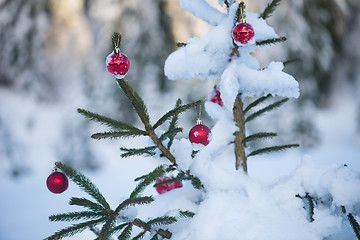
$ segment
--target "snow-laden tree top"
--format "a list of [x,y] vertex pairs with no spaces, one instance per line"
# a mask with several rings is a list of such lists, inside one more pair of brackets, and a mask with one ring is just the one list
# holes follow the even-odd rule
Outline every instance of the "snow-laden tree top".
[[[204,0],[181,0],[181,6],[194,15],[214,26],[204,37],[200,38],[195,37],[187,40],[185,46],[171,54],[167,59],[165,63],[165,75],[171,80],[182,79],[196,79],[207,80],[220,79],[220,89],[225,106],[231,110],[235,98],[238,93],[242,93],[242,97],[249,96],[260,96],[264,94],[269,94],[286,97],[293,97],[297,98],[299,94],[298,82],[291,76],[283,71],[283,67],[282,63],[271,63],[267,68],[260,70],[259,62],[251,55],[258,46],[254,43],[239,47],[235,46],[232,37],[232,30],[234,26],[237,12],[239,6],[236,2],[230,6],[227,13],[225,14],[213,8]],[[279,38],[273,28],[268,25],[265,20],[259,17],[259,14],[246,12],[246,22],[250,24],[255,29],[255,34],[254,38],[255,42],[260,42],[265,40]],[[233,54],[235,49],[239,54]],[[225,1],[219,1],[222,5]]]

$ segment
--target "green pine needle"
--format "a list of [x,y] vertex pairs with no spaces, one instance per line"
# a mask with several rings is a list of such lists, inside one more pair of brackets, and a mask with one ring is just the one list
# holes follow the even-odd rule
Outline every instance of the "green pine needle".
[[132,240],[136,240],[143,239],[147,231],[145,230],[139,233],[139,234],[132,238]]
[[76,224],[74,224],[70,226],[60,230],[56,232],[52,235],[45,239],[48,240],[57,240],[72,236],[83,231],[88,228],[88,227],[93,226],[105,221],[107,219],[103,218],[98,218],[100,219],[92,220]]
[[105,212],[109,211],[102,206],[102,205],[91,201],[85,198],[72,197],[69,202],[69,205],[74,205],[88,208],[89,209],[96,212]]
[[185,218],[193,218],[195,215],[195,213],[188,211],[180,211],[180,213],[179,211],[180,217]]
[[97,212],[89,211],[82,211],[80,212],[71,212],[53,215],[49,216],[49,220],[53,222],[76,221],[81,220],[87,220],[91,219],[98,218],[101,213]]
[[279,107],[290,99],[286,98],[285,98],[270,105],[252,114],[246,118],[245,123],[250,121],[261,115],[266,112],[273,110]]
[[284,145],[269,147],[259,149],[252,152],[248,155],[248,157],[257,155],[267,153],[279,151],[291,148],[299,147],[301,145],[297,144],[290,144],[288,145]]
[[[172,129],[176,129],[178,120],[179,118],[179,113],[175,113],[169,125],[168,131],[171,131]],[[172,135],[169,135],[169,141],[167,147],[169,150],[172,145],[174,139],[177,133],[176,133]],[[176,103],[175,108],[177,108],[181,106],[181,99],[178,99]]]
[[106,126],[110,127],[114,129],[127,130],[131,130],[141,132],[141,130],[137,128],[122,122],[103,116],[83,109],[77,109],[78,112],[86,117],[91,120],[96,121]]
[[272,0],[272,2],[268,4],[264,11],[260,16],[261,18],[265,19],[271,16],[271,15],[275,10],[276,7],[280,4],[281,0]]
[[360,228],[359,224],[351,213],[350,213],[346,216],[348,216],[348,219],[358,240],[360,240]]
[[266,95],[268,96],[264,96],[259,98],[253,102],[248,105],[245,109],[244,111],[245,113],[252,109],[252,108],[257,106],[259,104],[263,102],[268,99],[271,95],[271,94]]
[[127,138],[139,136],[147,136],[147,133],[144,131],[121,131],[117,132],[111,131],[109,132],[97,133],[92,135],[91,138],[99,140],[102,139],[110,139],[123,138]]
[[286,41],[288,39],[285,37],[280,37],[278,38],[274,38],[261,41],[257,41],[256,44],[258,46],[262,46],[266,45],[275,44]]
[[174,223],[178,221],[177,220],[175,217],[169,216],[161,216],[163,217],[158,217],[151,220],[146,223],[152,227],[153,226],[169,225]]
[[126,83],[124,79],[117,79],[117,82],[120,87],[126,95],[130,101],[145,127],[147,130],[149,127],[150,123],[149,116],[146,105],[145,104],[143,100],[138,94],[131,86]]
[[123,209],[127,207],[132,206],[139,205],[148,204],[154,201],[154,198],[150,196],[145,196],[143,197],[129,198],[125,200],[120,204],[119,205],[115,211],[115,213],[117,213]]
[[308,201],[309,209],[309,218],[310,222],[313,222],[314,220],[313,216],[314,214],[314,206],[315,208],[313,199],[307,192],[305,196],[305,197]]
[[134,219],[133,223],[134,225],[139,227],[147,231],[151,231],[151,226],[149,225],[145,222],[137,218],[135,219]]
[[107,202],[103,195],[102,195],[97,187],[86,177],[84,175],[61,162],[56,162],[55,165],[65,173],[67,177],[68,177],[75,183],[84,191],[94,198],[96,201],[106,209],[110,210],[110,206]]
[[159,141],[163,141],[167,138],[169,138],[174,139],[174,138],[176,135],[177,134],[182,132],[183,130],[183,128],[173,128],[171,129],[170,129],[166,132],[161,135],[159,139],[161,140]]
[[203,187],[203,186],[199,178],[195,177],[194,176],[191,180],[191,183],[195,189],[202,189]]
[[[159,229],[158,228],[157,233],[163,237],[168,239],[171,238],[172,234],[170,231],[161,229]],[[154,238],[157,239],[159,238]]]
[[159,178],[163,176],[165,173],[164,167],[162,166],[156,167],[153,171],[148,174],[141,177],[136,180],[135,178],[135,182],[136,181],[141,179],[142,180],[131,193],[130,198],[133,198],[137,196],[142,192],[144,191],[146,187],[150,185],[151,183],[155,181]]
[[122,37],[120,33],[116,32],[115,31],[112,37],[113,48],[115,49],[116,48],[120,48],[121,39]]
[[128,225],[119,236],[118,239],[121,240],[126,240],[130,238],[133,226],[132,223],[129,223]]
[[155,234],[150,240],[159,240],[158,235],[159,234]]
[[155,129],[161,125],[176,114],[179,114],[187,110],[195,107],[201,105],[203,101],[201,100],[188,104],[179,106],[173,109],[164,115],[154,124],[153,128]]
[[138,149],[132,148],[131,149],[127,148],[120,148],[120,150],[126,152],[120,155],[122,156],[120,157],[124,158],[132,156],[136,156],[146,154],[151,156],[156,154],[153,152],[152,151],[156,149],[156,146],[150,146],[152,147],[147,147]]
[[257,133],[246,137],[243,141],[245,143],[252,141],[261,139],[268,138],[276,137],[277,135],[276,133],[270,132],[259,132],[261,133]]

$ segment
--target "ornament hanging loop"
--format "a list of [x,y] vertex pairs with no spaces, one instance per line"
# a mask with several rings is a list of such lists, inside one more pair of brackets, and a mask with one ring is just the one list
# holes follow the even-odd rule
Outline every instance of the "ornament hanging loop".
[[121,38],[121,34],[117,32],[114,32],[112,39],[113,46],[114,48],[114,52],[117,54],[121,53],[120,52],[120,46]]
[[242,0],[239,4],[239,18],[238,18],[240,23],[246,23],[245,14],[245,8],[246,6],[244,2]]

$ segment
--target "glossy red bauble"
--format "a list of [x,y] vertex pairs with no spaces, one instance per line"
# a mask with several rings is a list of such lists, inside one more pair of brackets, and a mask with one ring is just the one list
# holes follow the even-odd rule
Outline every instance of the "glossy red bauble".
[[215,103],[222,107],[224,106],[223,102],[220,96],[220,91],[219,91],[215,89],[214,89],[208,94],[207,99],[209,101]]
[[128,73],[130,66],[130,62],[127,56],[119,51],[118,50],[116,54],[115,49],[112,53],[107,56],[106,61],[106,65],[108,72],[112,74],[115,78],[120,79],[124,78],[127,73]]
[[189,132],[189,139],[193,146],[194,151],[195,150],[199,150],[209,144],[212,139],[212,135],[211,131],[207,126],[202,124],[200,120]]
[[251,40],[253,40],[255,33],[253,28],[250,24],[246,23],[238,23],[233,29],[232,35],[235,42],[238,46],[241,46],[250,43]]
[[[166,183],[159,185],[155,187],[156,191],[160,194],[162,194],[177,188],[181,188],[183,186],[182,182],[172,182],[170,183]],[[169,177],[165,176],[161,178],[159,178],[156,182],[156,184],[172,179]]]
[[48,189],[53,193],[59,194],[60,193],[64,192],[68,187],[68,179],[65,174],[55,171],[56,172],[52,172],[48,177],[46,182],[47,186]]

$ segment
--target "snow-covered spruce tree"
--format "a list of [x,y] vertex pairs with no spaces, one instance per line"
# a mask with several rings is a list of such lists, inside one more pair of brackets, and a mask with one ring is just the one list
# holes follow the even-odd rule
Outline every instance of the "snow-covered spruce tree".
[[[203,104],[203,100],[183,105],[179,99],[173,108],[153,123],[143,100],[124,78],[130,66],[127,56],[120,52],[120,34],[115,33],[113,38],[114,50],[107,59],[108,70],[115,76],[117,83],[129,100],[144,126],[142,129],[121,121],[116,120],[82,109],[77,110],[84,116],[109,127],[110,131],[92,135],[94,139],[140,137],[148,138],[150,143],[147,147],[128,148],[122,147],[122,157],[145,155],[158,161],[158,166],[152,171],[135,179],[139,185],[113,209],[96,186],[82,174],[59,161],[54,165],[63,172],[56,171],[49,176],[47,184],[50,191],[57,193],[65,191],[68,185],[67,176],[94,199],[74,197],[70,198],[70,205],[83,206],[86,210],[49,216],[51,221],[81,221],[58,231],[46,239],[63,239],[89,228],[95,235],[94,239],[197,239],[260,239],[305,239],[309,240],[340,239],[351,226],[358,240],[360,229],[358,222],[360,199],[360,192],[355,190],[360,185],[360,177],[347,166],[324,166],[320,168],[310,161],[305,161],[289,175],[270,185],[260,182],[247,174],[247,162],[252,156],[299,146],[291,144],[251,150],[247,145],[251,141],[274,137],[276,133],[262,132],[248,135],[246,125],[252,120],[282,105],[288,98],[264,105],[272,96],[289,97],[299,97],[298,84],[294,78],[282,71],[287,62],[271,62],[267,68],[261,69],[256,59],[250,55],[256,48],[284,41],[264,20],[271,15],[280,0],[273,0],[262,14],[247,13],[243,2],[218,1],[228,9],[226,13],[219,12],[201,0],[181,0],[182,7],[215,27],[204,37],[191,39],[181,44],[182,48],[170,55],[165,64],[165,73],[169,79],[187,78],[208,79],[220,79],[220,91],[214,89],[205,101],[206,112],[217,121],[211,131],[199,120],[189,133],[189,139],[175,138],[183,129],[177,126],[179,115],[186,110],[199,107]],[[141,195],[146,188],[154,186],[160,195],[154,197]],[[258,97],[251,102],[248,97]]]

